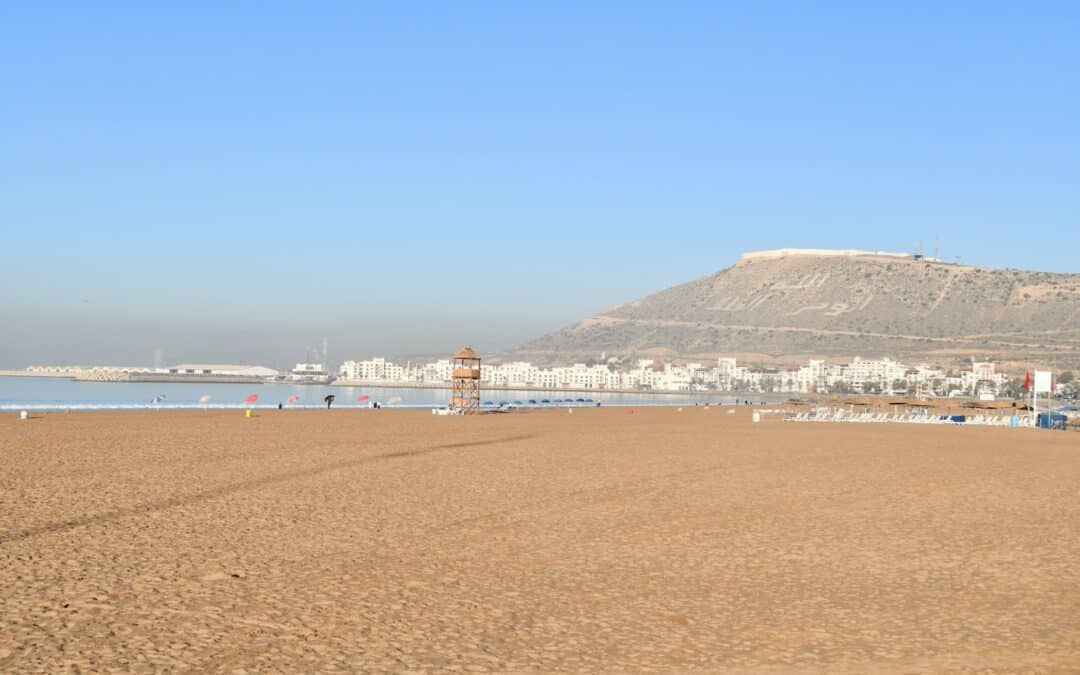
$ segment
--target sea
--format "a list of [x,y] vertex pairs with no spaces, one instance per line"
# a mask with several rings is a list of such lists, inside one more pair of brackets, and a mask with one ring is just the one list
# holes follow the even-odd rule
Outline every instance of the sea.
[[[384,407],[411,408],[432,408],[446,405],[450,397],[449,389],[362,387],[274,384],[88,382],[61,378],[0,376],[0,411],[162,410],[276,408],[281,404],[288,408],[325,408],[324,396],[334,394],[333,408],[370,408],[377,402]],[[652,406],[733,405],[739,400],[736,396],[681,393],[631,393],[593,392],[588,393],[525,389],[482,391],[483,407],[493,409],[505,404],[518,407],[613,406]],[[245,402],[250,395],[258,396],[254,403]],[[287,403],[292,396],[298,397],[294,403]],[[769,398],[757,395],[763,402]]]

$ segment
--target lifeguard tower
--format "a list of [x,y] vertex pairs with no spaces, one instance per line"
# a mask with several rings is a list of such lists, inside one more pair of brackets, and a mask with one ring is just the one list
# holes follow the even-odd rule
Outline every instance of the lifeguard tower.
[[452,397],[450,403],[450,408],[460,414],[478,414],[480,407],[480,392],[481,360],[479,354],[470,347],[462,347],[453,355],[452,372]]

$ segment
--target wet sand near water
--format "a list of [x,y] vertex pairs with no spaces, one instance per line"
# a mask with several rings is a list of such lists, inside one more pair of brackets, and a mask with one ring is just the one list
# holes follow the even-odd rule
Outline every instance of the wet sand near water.
[[16,415],[0,415],[0,671],[123,670],[294,671],[672,671],[729,669],[744,672],[1074,672],[1080,668],[1080,433],[909,425],[751,423],[749,409],[687,407],[680,413],[673,408],[547,410],[454,419],[413,411],[261,411],[248,420],[241,411],[39,414],[22,423]]

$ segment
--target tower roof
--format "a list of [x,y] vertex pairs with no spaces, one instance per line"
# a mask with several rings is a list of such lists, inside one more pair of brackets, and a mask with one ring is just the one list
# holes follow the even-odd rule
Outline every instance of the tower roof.
[[480,357],[478,353],[468,346],[466,346],[459,349],[452,357],[456,359],[479,359]]

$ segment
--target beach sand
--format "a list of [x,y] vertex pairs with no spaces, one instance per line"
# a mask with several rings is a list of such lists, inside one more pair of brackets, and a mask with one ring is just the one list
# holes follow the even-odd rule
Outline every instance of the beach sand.
[[1074,671],[1080,668],[1080,433],[897,425],[751,423],[749,410],[675,408],[550,410],[452,419],[413,411],[261,411],[248,420],[241,411],[47,414],[21,423],[15,415],[0,415],[0,670],[325,670],[666,671],[705,670],[855,672]]

